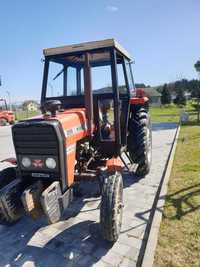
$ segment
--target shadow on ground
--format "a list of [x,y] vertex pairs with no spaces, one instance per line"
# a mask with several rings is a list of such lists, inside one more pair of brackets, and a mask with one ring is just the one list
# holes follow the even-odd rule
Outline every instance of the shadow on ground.
[[172,216],[168,216],[164,211],[163,216],[164,218],[173,219],[177,219],[179,220],[184,216],[200,208],[200,206],[191,199],[197,196],[198,198],[200,194],[200,184],[196,184],[196,185],[185,188],[176,192],[175,193],[166,195],[165,200],[166,198],[166,207],[172,206],[175,210],[176,211],[172,213],[176,213]]
[[[4,233],[0,236],[5,240],[0,244],[1,254],[3,255],[5,264],[3,266],[1,261],[1,267],[6,266],[18,267],[27,266],[26,264],[33,264],[29,266],[40,267],[45,266],[52,267],[57,266],[61,267],[72,266],[78,266],[77,262],[81,261],[82,266],[90,266],[101,259],[112,246],[112,245],[102,239],[100,233],[99,224],[91,220],[87,220],[70,225],[72,222],[73,216],[70,222],[65,221],[61,221],[53,226],[47,226],[45,221],[41,221],[40,224],[31,223],[28,218],[24,218],[11,229],[11,227],[4,228]],[[89,257],[91,253],[94,257]],[[24,219],[26,222],[24,225]],[[8,237],[9,233],[11,237]]]
[[[95,198],[92,196],[86,199],[82,197],[75,199],[66,212],[63,220],[53,225],[47,225],[46,220],[43,218],[34,222],[27,216],[23,218],[16,224],[12,226],[0,226],[0,234],[1,238],[0,243],[0,249],[3,259],[0,258],[0,263],[4,263],[3,267],[7,265],[13,267],[22,267],[29,266],[40,267],[46,266],[51,267],[57,266],[61,267],[72,266],[91,266],[100,260],[111,248],[113,245],[102,239],[100,228],[97,217],[97,212],[99,214],[100,197],[96,198],[95,187],[98,192],[98,186],[94,184],[89,190],[87,189],[87,197],[88,195],[88,191],[92,190],[94,191]],[[139,178],[133,174],[131,176],[125,172],[124,175],[124,189],[139,181]],[[95,214],[94,221],[91,216],[83,218],[75,217],[78,215],[84,216],[84,213],[88,215],[88,212]],[[121,233],[124,233],[134,229],[136,227],[132,227],[129,229]]]
[[[99,220],[99,206],[100,198],[92,197],[87,199],[83,198],[77,198],[71,205],[64,216],[64,220],[56,224],[49,226],[44,219],[34,222],[26,216],[14,226],[10,227],[6,227],[0,226],[0,266],[4,267],[7,265],[13,267],[26,267],[30,266],[32,267],[77,266],[91,266],[104,257],[112,247],[112,245],[103,240],[100,233]],[[139,212],[135,213],[131,211],[131,225],[134,219],[134,215],[139,221],[139,226],[147,225],[151,209],[139,208]],[[124,173],[124,189],[131,187],[134,183],[138,183],[140,179],[136,176],[134,174]],[[168,129],[175,129],[178,125],[175,123],[170,123],[153,125],[153,131],[158,131]],[[122,235],[130,231],[134,230],[135,226],[131,226],[122,231]],[[91,190],[95,189],[91,184]],[[143,196],[143,192],[141,192],[141,199]],[[136,238],[132,235],[132,240]]]

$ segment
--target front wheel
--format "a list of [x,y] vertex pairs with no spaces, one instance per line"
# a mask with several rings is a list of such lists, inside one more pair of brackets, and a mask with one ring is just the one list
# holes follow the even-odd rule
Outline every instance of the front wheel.
[[108,174],[104,181],[102,192],[102,195],[100,211],[100,221],[102,233],[104,239],[111,242],[115,242],[118,239],[120,232],[122,222],[123,200],[123,184],[122,175],[117,172],[111,175]]
[[144,176],[149,173],[151,165],[152,155],[152,137],[151,126],[150,117],[148,113],[144,108],[141,108],[136,111],[132,113],[129,122],[128,148],[128,149],[130,156],[134,163],[137,163],[138,165],[136,172],[136,174],[140,176]]

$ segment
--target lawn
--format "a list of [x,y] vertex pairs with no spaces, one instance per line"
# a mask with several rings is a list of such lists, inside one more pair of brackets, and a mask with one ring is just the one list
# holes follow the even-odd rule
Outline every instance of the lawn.
[[168,187],[168,191],[164,208],[164,212],[159,235],[155,258],[154,267],[194,267],[200,266],[200,124],[198,125],[185,125],[181,127],[181,129],[170,179]]
[[159,107],[150,107],[150,111],[151,117],[152,122],[179,122],[180,114],[183,111],[185,111],[189,113],[190,120],[193,120],[197,118],[196,112],[195,111],[189,102],[186,107],[181,108],[175,105],[171,105]]
[[[180,114],[183,111],[185,111],[189,113],[190,121],[196,120],[197,116],[196,113],[192,107],[190,103],[185,107],[183,108],[178,107],[175,105],[171,105],[159,107],[150,107],[150,111],[151,117],[152,122],[179,122]],[[35,116],[41,113],[38,111],[32,111],[34,112],[26,111],[17,111],[16,113],[15,111],[16,118],[17,120],[21,120]]]
[[33,117],[41,113],[38,111],[17,111],[16,113],[15,111],[16,120],[24,120],[24,119]]

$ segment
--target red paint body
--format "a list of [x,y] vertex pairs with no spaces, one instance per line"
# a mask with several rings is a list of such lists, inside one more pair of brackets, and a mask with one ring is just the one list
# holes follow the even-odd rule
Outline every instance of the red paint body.
[[[88,123],[86,116],[86,108],[73,108],[71,109],[67,109],[62,112],[58,112],[55,117],[45,116],[47,115],[41,115],[33,118],[43,118],[43,117],[47,120],[58,120],[62,126],[65,135],[66,151],[66,159],[67,173],[66,177],[68,186],[71,186],[74,182],[74,171],[76,156],[76,143],[86,137],[90,137],[90,132],[87,125]],[[120,171],[123,167],[121,160],[113,158],[113,159],[108,160],[107,164],[106,164],[109,170],[116,170]],[[130,99],[130,105],[145,105],[148,101],[148,97],[134,97]],[[92,133],[95,129],[95,125],[92,126]]]
[[15,116],[13,112],[12,111],[8,111],[6,110],[4,111],[0,111],[0,119],[5,119],[9,124],[13,124],[15,121]]
[[[88,136],[90,136],[90,132],[87,127],[86,110],[85,108],[74,108],[70,109],[66,109],[64,112],[59,112],[53,117],[42,115],[34,117],[34,119],[40,118],[44,118],[47,120],[58,120],[62,126],[65,135],[66,151],[66,160],[67,172],[66,177],[68,186],[72,185],[74,181],[74,169],[75,165],[76,149],[76,143],[80,140]],[[93,125],[93,129],[94,131],[94,127]]]
[[143,105],[147,104],[149,100],[148,97],[142,96],[144,97],[136,97],[138,96],[131,98],[130,100],[130,104],[133,105]]

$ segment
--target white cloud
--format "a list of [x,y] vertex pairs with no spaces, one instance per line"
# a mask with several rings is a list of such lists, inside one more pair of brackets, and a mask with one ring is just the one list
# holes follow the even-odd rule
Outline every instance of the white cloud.
[[106,10],[110,12],[117,12],[118,11],[118,7],[116,6],[112,6],[110,5],[106,7]]

